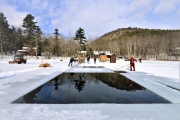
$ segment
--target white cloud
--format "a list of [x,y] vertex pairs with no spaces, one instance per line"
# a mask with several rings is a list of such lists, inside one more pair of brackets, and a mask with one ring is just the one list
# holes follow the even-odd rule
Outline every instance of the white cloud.
[[30,1],[29,5],[31,9],[37,11],[38,12],[42,12],[44,10],[48,9],[48,4],[50,3],[46,0],[32,0],[32,4]]
[[76,30],[80,27],[84,28],[85,32],[85,35],[87,32],[87,36],[99,36],[105,33],[118,28],[123,27],[127,27],[131,26],[134,27],[135,25],[140,26],[139,22],[143,22],[144,26],[147,21],[143,20],[147,12],[149,12],[152,8],[151,9],[152,0],[147,1],[141,0],[130,2],[130,4],[127,4],[118,0],[114,0],[113,2],[109,0],[105,0],[103,1],[99,0],[97,1],[87,1],[89,2],[83,1],[76,1],[67,3],[67,2],[64,4],[65,8],[64,12],[59,14],[59,17],[54,20],[52,20],[52,26],[54,27],[58,27],[61,33],[62,32],[66,31],[68,32],[70,30],[75,33]]
[[13,26],[21,27],[23,22],[23,20],[27,14],[26,12],[21,12],[17,11],[17,7],[14,5],[8,5],[8,4],[1,1],[0,4],[1,4],[0,7],[0,11],[2,11],[3,12],[5,17],[6,17],[6,19],[10,25],[15,25]]
[[38,22],[37,23],[36,25],[41,26],[45,25],[47,23],[42,19],[44,18],[40,16],[36,16],[34,20],[34,22]]
[[61,25],[61,24],[60,20],[56,19],[53,19],[51,22],[51,24],[52,26]]
[[[58,28],[60,33],[66,35],[71,31],[73,36],[75,34],[76,30],[80,27],[84,28],[86,37],[93,36],[100,36],[106,33],[119,28],[132,26],[130,27],[154,28],[173,28],[177,23],[173,21],[173,22],[169,19],[167,19],[170,15],[173,16],[172,20],[177,16],[179,8],[177,8],[180,3],[180,0],[112,0],[60,0],[62,1],[56,0],[31,0],[31,2],[27,1],[14,0],[14,3],[5,4],[5,2],[0,1],[0,9],[5,15],[8,19],[9,23],[15,25],[22,25],[23,18],[27,15],[27,11],[35,17],[35,21],[41,26],[45,29],[47,29],[43,31],[50,31],[50,34],[56,28]],[[20,7],[21,9],[16,9]],[[174,14],[173,12],[177,10]]]
[[154,12],[155,14],[166,15],[170,13],[174,10],[176,5],[178,4],[176,3],[180,3],[180,1],[178,0],[160,0],[159,4],[155,7]]
[[[60,30],[62,29],[67,31],[72,30],[72,32],[75,32],[79,27],[83,27],[85,31],[85,33],[90,33],[94,35],[96,33],[98,34],[101,29],[102,32],[105,31],[111,27],[115,28],[113,27],[115,26],[109,26],[114,22],[118,22],[116,21],[120,18],[117,17],[124,11],[120,10],[123,8],[117,4],[116,5],[117,0],[113,3],[111,5],[109,1],[100,2],[102,1],[93,1],[86,3],[82,1],[80,3],[76,2],[71,3],[67,4],[63,14],[59,15],[60,17],[57,19],[61,22],[53,22],[52,26],[59,26]],[[108,6],[110,7],[107,7]]]
[[127,6],[126,10],[127,8],[127,13],[128,15],[132,15],[136,14],[140,12],[142,13],[143,11],[144,14],[150,10],[152,9],[153,0],[136,0],[132,1],[133,2],[129,5],[127,5]]

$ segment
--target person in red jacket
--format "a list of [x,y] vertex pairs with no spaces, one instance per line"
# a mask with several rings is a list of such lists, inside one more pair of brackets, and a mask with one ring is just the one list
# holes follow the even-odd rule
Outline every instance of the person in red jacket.
[[133,71],[135,71],[135,61],[137,62],[136,58],[135,60],[132,56],[130,56],[130,71],[132,71],[132,67],[133,67]]

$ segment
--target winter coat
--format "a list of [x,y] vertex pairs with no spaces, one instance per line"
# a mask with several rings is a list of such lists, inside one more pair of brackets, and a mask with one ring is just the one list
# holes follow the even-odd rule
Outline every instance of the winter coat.
[[71,58],[70,60],[71,64],[74,60],[74,58]]
[[137,60],[133,58],[130,59],[130,64],[134,64],[135,62],[134,61],[138,62],[137,61]]

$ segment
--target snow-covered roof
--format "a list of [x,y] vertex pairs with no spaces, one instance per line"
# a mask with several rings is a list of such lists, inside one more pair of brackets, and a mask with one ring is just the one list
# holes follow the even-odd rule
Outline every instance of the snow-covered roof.
[[87,51],[77,51],[77,53],[87,53]]
[[22,50],[24,50],[28,49],[28,47],[22,47]]
[[97,51],[93,51],[94,55],[99,55],[99,52]]
[[28,52],[25,50],[18,50],[18,52]]
[[[22,50],[27,50],[29,48],[27,47],[22,47]],[[35,47],[31,48],[34,49],[38,49]]]

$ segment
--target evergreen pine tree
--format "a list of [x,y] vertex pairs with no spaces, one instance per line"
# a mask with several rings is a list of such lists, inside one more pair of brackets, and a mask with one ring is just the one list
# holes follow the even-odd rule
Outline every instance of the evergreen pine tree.
[[56,39],[53,51],[53,55],[54,55],[58,56],[60,53],[59,54],[60,50],[59,52],[60,49],[58,41],[58,36],[60,35],[58,31],[60,31],[56,28],[54,33],[52,34],[55,34],[55,41]]
[[55,39],[58,40],[58,36],[60,35],[58,31],[60,31],[56,28],[54,33],[52,34],[55,34]]
[[84,31],[84,29],[80,27],[76,32],[74,39],[75,40],[79,40],[79,43],[81,47],[81,50],[85,50],[85,42],[87,42],[86,39]]
[[34,24],[38,23],[33,21],[34,20],[34,16],[33,16],[30,14],[29,14],[24,18],[22,27],[26,28],[25,29],[24,31],[23,29],[23,32],[25,36],[26,40],[25,39],[25,44],[24,44],[27,48],[28,46],[28,52],[32,53],[33,54],[34,54],[33,49],[32,51],[33,47],[37,46],[36,45],[36,38],[35,38],[37,26]]
[[8,21],[7,22],[6,18],[2,12],[0,12],[0,45],[1,55],[4,50],[6,55],[7,53],[7,51],[8,47],[7,49],[8,45],[8,40],[9,40],[8,36],[9,38],[8,34],[10,31]]
[[38,27],[40,26],[36,26],[36,51],[37,49],[36,54],[36,58],[38,54],[38,56],[41,56],[42,47],[41,42],[41,36],[42,32],[40,28]]

